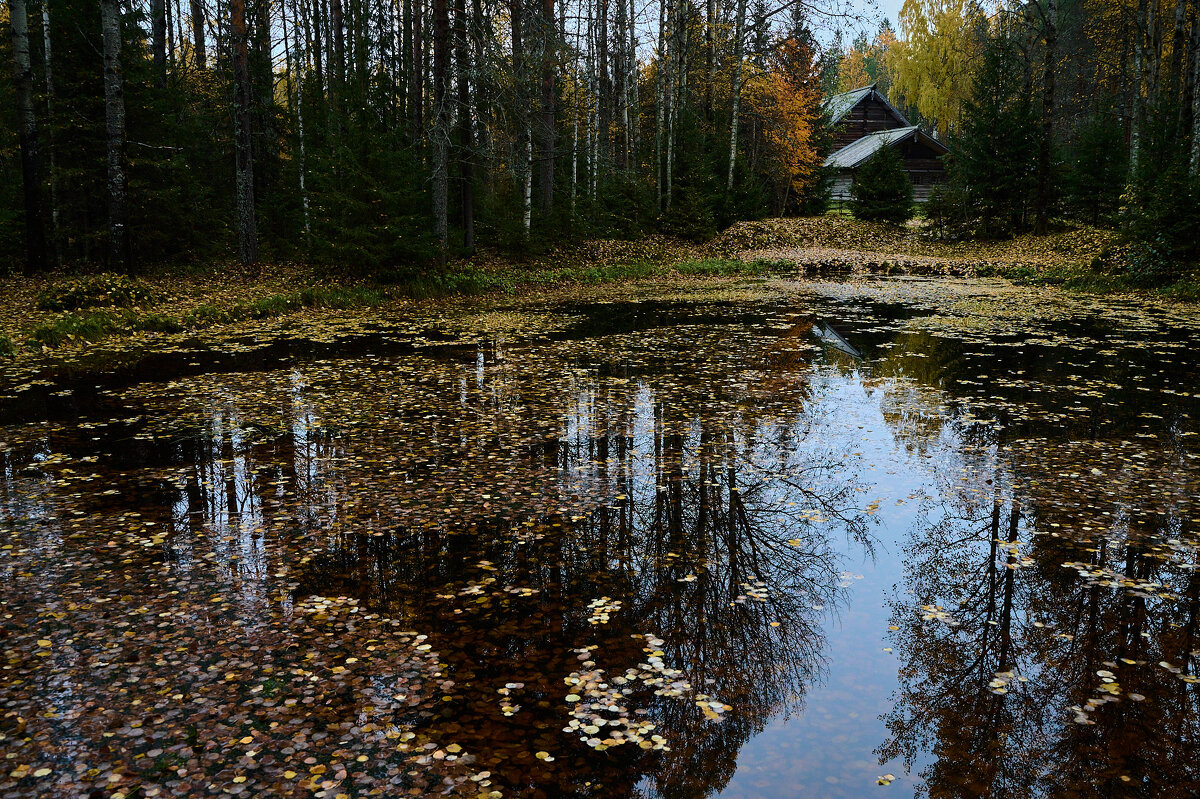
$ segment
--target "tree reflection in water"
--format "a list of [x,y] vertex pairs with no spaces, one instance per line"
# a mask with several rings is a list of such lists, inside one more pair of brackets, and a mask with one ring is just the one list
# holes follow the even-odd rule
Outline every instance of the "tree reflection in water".
[[953,419],[937,434],[947,442],[939,505],[929,507],[910,532],[902,593],[893,602],[894,647],[902,662],[896,704],[885,720],[892,736],[876,751],[881,759],[925,760],[920,793],[935,797],[1184,797],[1200,795],[1200,694],[1193,676],[1200,648],[1197,629],[1200,589],[1194,510],[1194,478],[1178,470],[1181,452],[1157,443],[1007,439],[1012,422],[986,426],[966,415]]
[[[804,411],[805,380],[794,374],[791,397],[781,397],[779,377],[771,391],[772,404],[795,403],[790,414],[727,406],[709,381],[663,385],[623,367],[615,387],[591,371],[576,372],[556,433],[512,449],[498,442],[463,465],[452,484],[485,492],[499,474],[507,485],[554,484],[556,495],[539,494],[522,508],[523,488],[460,519],[342,536],[310,562],[293,596],[346,594],[423,632],[455,684],[445,702],[415,723],[433,740],[458,742],[503,782],[530,795],[621,795],[703,796],[721,788],[733,773],[741,745],[769,719],[798,707],[822,663],[823,621],[842,598],[837,533],[869,547],[866,519],[855,507],[859,487],[838,453],[808,438],[816,421]],[[720,723],[710,722],[692,697],[657,696],[633,683],[623,705],[631,717],[649,721],[671,749],[660,753],[625,744],[599,755],[563,729],[571,719],[564,678],[579,670],[602,669],[610,681],[647,660],[647,635],[661,638],[661,657],[704,697],[732,707]],[[451,454],[404,486],[416,507],[444,492]],[[515,386],[484,382],[496,413],[529,400]],[[589,623],[589,601],[600,597],[619,604],[604,623]],[[561,509],[581,492],[594,499],[592,509],[574,513]],[[430,440],[458,440],[453,420],[429,435]],[[552,763],[535,760],[537,750],[554,753]],[[666,375],[677,365],[655,365]],[[470,472],[481,462],[490,472]]]

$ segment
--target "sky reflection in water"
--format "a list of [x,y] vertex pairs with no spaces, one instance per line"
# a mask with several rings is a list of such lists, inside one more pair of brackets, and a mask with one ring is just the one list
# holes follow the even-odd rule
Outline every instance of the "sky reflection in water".
[[281,365],[197,375],[165,370],[47,406],[50,418],[15,420],[0,432],[6,667],[0,788],[14,795],[146,791],[148,795],[348,793],[458,790],[534,796],[791,797],[922,793],[937,796],[1193,796],[1200,790],[1196,761],[1200,587],[1196,553],[1196,319],[1152,306],[1051,297],[985,283],[880,282],[863,286],[775,286],[747,296],[620,297],[553,307],[443,312],[423,350],[396,353],[376,335],[345,359],[296,357]]

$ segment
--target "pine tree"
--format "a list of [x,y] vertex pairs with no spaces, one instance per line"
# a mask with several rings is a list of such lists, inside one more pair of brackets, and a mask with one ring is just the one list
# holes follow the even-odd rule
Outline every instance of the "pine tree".
[[883,221],[902,223],[911,218],[913,210],[913,186],[899,154],[893,147],[883,146],[865,163],[857,170],[851,191],[852,195],[851,209],[856,218],[871,221]]

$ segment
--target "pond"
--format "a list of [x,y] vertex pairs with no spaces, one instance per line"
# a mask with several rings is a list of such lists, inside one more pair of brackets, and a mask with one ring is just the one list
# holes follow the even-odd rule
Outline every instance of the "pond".
[[548,299],[450,303],[400,315],[336,316],[238,329],[221,340],[189,339],[97,374],[61,371],[8,386],[0,402],[0,574],[4,580],[0,796],[451,795],[535,797],[1200,796],[1200,478],[1200,312],[1131,299],[1101,300],[980,280],[893,278],[853,282],[777,281],[596,288]]

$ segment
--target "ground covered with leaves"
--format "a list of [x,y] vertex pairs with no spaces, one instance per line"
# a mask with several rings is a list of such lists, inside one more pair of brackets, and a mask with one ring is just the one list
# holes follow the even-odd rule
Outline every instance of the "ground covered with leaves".
[[[453,265],[449,271],[389,270],[358,278],[352,264],[339,272],[292,263],[267,265],[251,272],[229,265],[189,271],[165,270],[132,278],[111,274],[0,279],[0,360],[42,358],[53,351],[85,348],[103,339],[126,338],[151,346],[160,334],[193,333],[234,323],[307,313],[313,310],[365,308],[386,305],[398,310],[422,299],[491,293],[522,294],[615,282],[826,273],[861,275],[876,273],[998,276],[1026,284],[1051,284],[1109,293],[1134,290],[1128,280],[1094,266],[1121,248],[1117,235],[1105,230],[1080,228],[998,242],[948,243],[929,241],[918,222],[903,226],[859,221],[847,216],[832,214],[821,217],[738,223],[702,246],[657,235],[630,241],[589,241],[522,258],[488,252]],[[1165,289],[1165,296],[1187,300],[1200,298],[1187,278]]]

